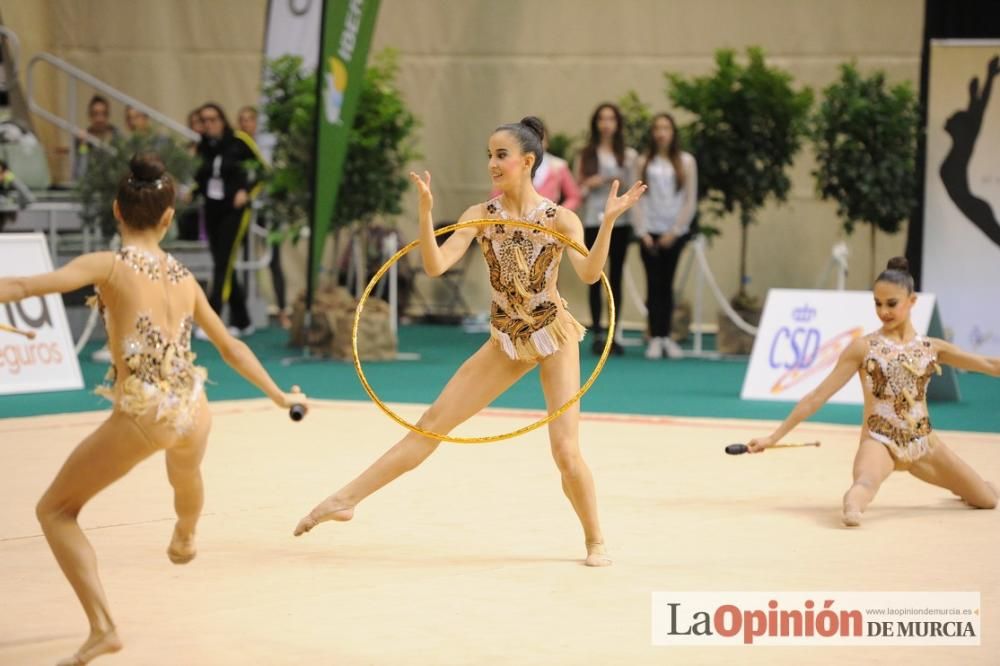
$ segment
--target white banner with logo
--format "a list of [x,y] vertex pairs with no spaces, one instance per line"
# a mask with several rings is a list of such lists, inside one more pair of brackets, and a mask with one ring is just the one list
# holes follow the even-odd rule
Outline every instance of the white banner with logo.
[[937,294],[956,344],[977,354],[1000,356],[1000,185],[1000,63],[1000,41],[969,41],[949,40],[932,42],[930,50],[925,187],[922,287]]
[[[0,331],[0,394],[12,394],[79,389],[84,385],[61,295],[55,294],[42,297],[33,297],[14,303],[0,304],[0,322],[21,330],[34,332],[36,337],[30,340],[19,335]],[[0,277],[35,275],[53,270],[44,234],[0,234]]]
[[269,0],[268,17],[265,42],[265,55],[267,59],[274,59],[284,55],[297,55],[303,58],[303,68],[310,71],[315,68],[318,59],[323,0]]
[[[880,328],[881,323],[875,312],[873,296],[869,291],[843,291],[771,289],[768,294],[741,392],[741,399],[797,401],[819,385],[834,367],[840,355],[854,340]],[[935,308],[935,295],[919,294],[910,316],[918,334],[928,336]],[[860,381],[854,377],[829,402],[844,404],[863,404],[863,394]]]
[[[302,70],[307,73],[315,70],[318,59],[323,5],[324,0],[270,0],[268,4],[268,13],[264,49],[265,62],[273,60],[286,55],[298,56],[302,58]],[[263,154],[270,162],[273,153],[276,137],[267,131],[267,123],[264,110],[265,101],[262,97],[260,104],[260,123],[256,141]]]

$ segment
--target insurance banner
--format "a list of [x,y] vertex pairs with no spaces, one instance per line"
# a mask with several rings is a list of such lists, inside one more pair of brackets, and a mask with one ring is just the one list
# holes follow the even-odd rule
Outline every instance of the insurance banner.
[[[0,330],[0,394],[12,394],[81,389],[84,385],[61,295],[51,294],[0,305],[0,322],[34,337],[30,337]],[[27,276],[50,272],[53,268],[44,234],[10,234],[0,234],[0,277]]]

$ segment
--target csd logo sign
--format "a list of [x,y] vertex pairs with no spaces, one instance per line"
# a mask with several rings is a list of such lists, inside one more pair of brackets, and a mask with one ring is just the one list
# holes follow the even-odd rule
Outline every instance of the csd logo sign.
[[[797,365],[786,366],[786,372],[778,378],[771,389],[771,394],[781,394],[797,384],[819,373],[824,372],[833,367],[844,350],[857,338],[861,337],[864,331],[863,327],[856,327],[838,334],[821,345],[819,331],[798,328],[798,332],[805,331],[804,338],[801,334],[795,339],[796,330],[792,332],[788,339],[803,341],[802,346],[796,346],[796,342],[790,342],[791,350],[801,350],[802,355]],[[815,340],[815,351],[810,351],[811,340]],[[776,342],[781,335],[775,337]]]
[[772,369],[782,368],[786,370],[808,368],[813,364],[817,357],[820,348],[821,334],[818,329],[808,328],[794,328],[782,327],[774,337],[771,346],[769,357],[769,363]]
[[771,388],[771,394],[780,394],[804,380],[833,367],[842,352],[852,341],[863,333],[862,328],[855,328],[844,331],[823,342],[821,329],[807,325],[817,317],[817,310],[807,304],[791,310],[791,318],[797,325],[788,325],[779,327],[771,340],[768,363],[773,370],[785,370]]
[[[745,400],[793,401],[802,398],[817,387],[836,365],[844,350],[868,331],[877,330],[881,323],[874,312],[872,292],[823,290],[769,289],[740,395]],[[922,334],[926,334],[934,307],[934,295],[921,294],[912,312],[914,327]],[[863,404],[862,383],[856,378],[847,383],[829,399],[836,404]]]
[[821,333],[819,329],[804,326],[817,317],[817,311],[807,304],[792,310],[791,317],[799,326],[794,327],[782,326],[773,337],[770,347],[769,364],[772,369],[783,369],[787,370],[808,368],[812,365],[818,354],[821,341]]

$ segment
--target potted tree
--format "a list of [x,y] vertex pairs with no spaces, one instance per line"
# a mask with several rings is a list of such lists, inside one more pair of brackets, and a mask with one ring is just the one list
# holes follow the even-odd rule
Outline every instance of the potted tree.
[[834,200],[846,234],[851,236],[858,222],[868,224],[870,229],[870,280],[874,281],[876,274],[876,230],[896,234],[915,206],[917,195],[915,168],[919,115],[917,99],[910,85],[904,82],[890,88],[882,71],[863,77],[852,63],[840,67],[840,78],[823,91],[823,97],[813,118],[811,132],[816,148],[817,169],[813,172],[820,197]]
[[[415,147],[416,118],[408,109],[396,84],[398,61],[396,53],[387,49],[374,56],[367,69],[348,143],[343,176],[331,227],[334,234],[345,228],[351,242],[367,247],[370,228],[375,219],[400,214],[402,196],[408,186],[406,164],[418,156]],[[308,222],[315,100],[315,72],[302,72],[301,58],[284,56],[269,63],[264,90],[268,128],[277,138],[263,208],[266,214],[288,222],[286,230],[273,235],[277,241],[289,234],[297,237]],[[324,312],[313,320],[329,326],[318,346],[337,356],[350,355],[349,334],[343,335],[344,311],[353,309],[354,303],[336,283],[327,293],[317,294],[316,306]],[[306,343],[302,323],[304,316],[304,298],[300,298],[293,318],[292,343],[298,345]],[[376,317],[384,311],[373,300],[370,314]],[[310,331],[310,346],[314,346],[314,332]],[[371,344],[374,333],[365,340]],[[361,274],[368,274],[362,266]]]
[[549,137],[549,148],[548,152],[571,163],[575,155],[577,141],[567,133],[563,132],[554,132]]
[[649,105],[641,99],[635,90],[629,90],[618,100],[617,104],[622,113],[623,119],[623,127],[626,145],[633,147],[640,155],[647,149],[649,128],[652,120],[653,112]]
[[[118,184],[123,174],[129,172],[129,162],[133,155],[147,151],[157,153],[163,161],[168,171],[179,185],[191,182],[199,160],[190,154],[185,146],[166,136],[150,132],[142,132],[112,140],[108,150],[93,150],[89,159],[88,167],[76,186],[81,205],[81,217],[85,225],[92,231],[99,231],[106,240],[117,234],[117,223],[113,216],[112,205],[117,193]],[[177,214],[182,213],[184,205],[179,200],[176,205]]]
[[[700,196],[708,202],[710,212],[719,217],[736,213],[741,227],[739,270],[740,284],[732,304],[737,313],[751,324],[759,323],[760,308],[758,299],[748,292],[747,254],[749,229],[769,199],[784,203],[791,187],[787,171],[807,134],[812,92],[807,88],[794,90],[789,73],[766,64],[761,48],[752,47],[747,50],[747,64],[738,64],[734,50],[718,50],[715,56],[716,70],[710,75],[687,79],[678,74],[667,73],[668,95],[675,106],[689,112],[694,117],[688,128],[688,148],[698,159]],[[753,338],[735,327],[724,313],[720,313],[718,349],[724,353],[750,353]]]
[[309,218],[315,99],[315,75],[303,71],[301,56],[282,56],[267,63],[262,94],[264,101],[262,106],[268,132],[275,137],[270,168],[265,175],[266,186],[260,212],[270,220],[281,220],[280,225],[271,231],[271,243],[278,243],[290,236],[297,240],[308,223]]

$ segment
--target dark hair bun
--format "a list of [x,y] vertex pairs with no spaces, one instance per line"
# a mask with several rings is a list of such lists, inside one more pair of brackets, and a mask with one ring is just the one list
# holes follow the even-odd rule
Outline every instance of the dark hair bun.
[[520,124],[524,126],[534,133],[540,140],[544,140],[545,130],[544,123],[538,118],[534,116],[528,116],[521,119]]
[[893,270],[909,274],[909,264],[907,259],[901,256],[897,256],[890,259],[887,264],[886,270]]
[[166,172],[166,168],[161,158],[155,153],[148,152],[134,155],[130,161],[130,168],[132,176],[137,180],[142,181],[154,181],[158,179]]

